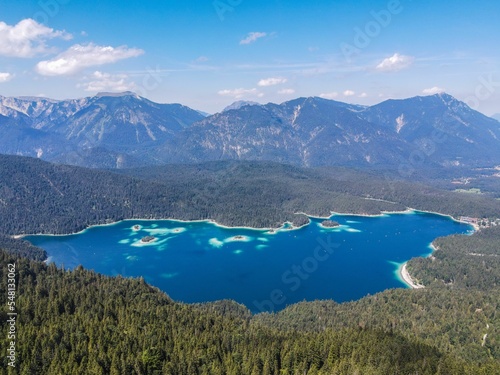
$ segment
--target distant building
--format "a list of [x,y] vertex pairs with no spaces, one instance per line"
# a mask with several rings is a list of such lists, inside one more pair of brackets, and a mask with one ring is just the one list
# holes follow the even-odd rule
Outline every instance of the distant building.
[[463,222],[471,224],[478,224],[478,223],[480,219],[476,218],[467,217],[463,216],[462,216],[458,219],[462,222]]

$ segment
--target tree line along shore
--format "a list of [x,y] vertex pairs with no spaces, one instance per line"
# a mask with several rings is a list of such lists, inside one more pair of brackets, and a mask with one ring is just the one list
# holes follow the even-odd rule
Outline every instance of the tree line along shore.
[[[142,280],[103,276],[80,268],[68,272],[43,263],[45,251],[10,236],[25,233],[72,233],[92,225],[114,222],[129,218],[176,218],[186,220],[213,220],[225,226],[276,227],[287,221],[301,226],[308,216],[294,214],[299,211],[326,217],[331,211],[378,215],[383,211],[401,211],[408,207],[460,216],[496,218],[500,202],[481,196],[449,192],[400,182],[388,187],[386,182],[376,177],[342,169],[328,172],[302,169],[270,163],[215,163],[208,166],[174,166],[116,173],[55,165],[32,159],[0,156],[0,244],[2,263],[15,262],[19,271],[17,289],[20,309],[18,359],[19,373],[186,374],[332,374],[377,374],[400,373],[443,374],[491,374],[500,372],[500,301],[500,227],[487,228],[468,236],[459,235],[436,239],[433,258],[414,258],[406,264],[411,277],[426,288],[390,290],[352,302],[339,304],[331,300],[295,304],[275,314],[251,315],[247,308],[230,301],[192,305],[177,303]],[[1,341],[0,350],[6,352],[6,342]],[[0,312],[5,317],[6,307],[1,305]],[[0,319],[3,330],[6,319]]]

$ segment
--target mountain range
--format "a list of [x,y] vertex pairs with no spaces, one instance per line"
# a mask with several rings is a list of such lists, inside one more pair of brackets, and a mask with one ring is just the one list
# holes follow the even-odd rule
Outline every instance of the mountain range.
[[492,167],[500,164],[500,122],[476,111],[446,93],[398,100],[388,100],[373,106],[363,106],[315,97],[299,98],[279,104],[269,103],[264,105],[252,102],[236,102],[219,113],[208,115],[179,104],[158,104],[130,92],[118,93],[103,93],[87,98],[64,100],[29,97],[0,97],[0,153],[38,157],[50,161],[92,167],[119,168],[170,163],[188,163],[212,160],[266,160],[313,167],[335,165],[359,167],[377,167],[398,170],[402,175],[427,168]]
[[131,92],[117,94],[101,93],[93,97],[71,100],[63,100],[59,101],[42,98],[26,97],[12,98],[0,97],[0,152],[4,153],[38,157],[46,160],[93,167],[117,167],[159,163],[153,156],[150,160],[146,151],[175,137],[185,128],[205,117],[201,113],[180,104],[160,104],[152,102]]

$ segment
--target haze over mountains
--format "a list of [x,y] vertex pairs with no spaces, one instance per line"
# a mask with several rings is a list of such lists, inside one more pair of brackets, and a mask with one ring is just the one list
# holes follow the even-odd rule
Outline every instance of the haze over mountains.
[[344,103],[315,97],[300,98],[279,104],[234,103],[222,112],[209,116],[179,104],[157,104],[130,92],[116,94],[102,93],[92,97],[61,101],[43,98],[26,97],[10,98],[0,96],[0,153],[38,157],[45,160],[91,167],[121,168],[151,164],[180,163],[230,159],[243,160],[268,160],[304,166],[338,165],[360,167],[380,167],[404,170],[429,167],[492,167],[500,164],[500,122],[473,110],[464,103],[447,94],[388,101],[369,107]]

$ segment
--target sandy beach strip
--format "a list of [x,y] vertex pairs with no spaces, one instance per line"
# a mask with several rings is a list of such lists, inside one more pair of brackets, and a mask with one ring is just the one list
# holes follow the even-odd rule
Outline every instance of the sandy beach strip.
[[415,289],[419,289],[424,288],[424,285],[418,284],[415,283],[411,277],[407,269],[407,262],[405,262],[402,266],[400,272],[401,277],[404,282],[412,288]]

